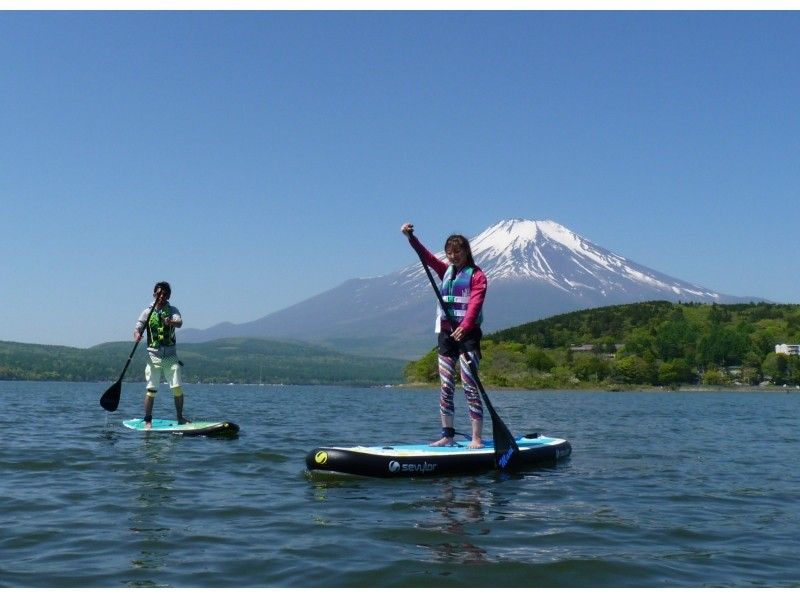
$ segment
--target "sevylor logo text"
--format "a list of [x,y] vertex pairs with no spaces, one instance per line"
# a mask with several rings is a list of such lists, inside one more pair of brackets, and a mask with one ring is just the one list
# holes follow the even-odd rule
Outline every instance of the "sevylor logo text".
[[437,465],[432,463],[425,462],[421,463],[410,463],[402,464],[396,461],[390,461],[389,466],[389,471],[392,473],[428,473],[432,472],[436,469]]

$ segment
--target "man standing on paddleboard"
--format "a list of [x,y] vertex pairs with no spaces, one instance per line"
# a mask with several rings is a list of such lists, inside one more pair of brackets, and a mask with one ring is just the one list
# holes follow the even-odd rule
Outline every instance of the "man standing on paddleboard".
[[447,313],[443,312],[440,306],[437,311],[436,330],[438,334],[438,364],[441,383],[440,410],[442,425],[442,437],[430,446],[455,446],[454,411],[455,371],[458,364],[471,422],[472,436],[468,448],[482,448],[483,408],[476,379],[481,353],[480,349],[482,309],[487,287],[487,279],[482,270],[475,264],[468,241],[463,235],[451,235],[445,242],[446,262],[440,260],[423,246],[415,236],[413,223],[404,223],[401,229],[427,266],[434,270],[441,280],[441,297]]
[[183,325],[181,314],[178,309],[169,303],[171,288],[168,282],[162,281],[155,284],[153,292],[154,302],[142,311],[137,321],[134,332],[134,341],[138,342],[146,329],[147,338],[148,362],[145,369],[145,374],[147,385],[145,399],[145,413],[144,420],[148,430],[152,425],[152,411],[158,387],[163,377],[170,386],[174,399],[178,424],[191,423],[183,416],[184,396],[181,384],[182,363],[178,360],[176,348],[176,335],[175,330]]

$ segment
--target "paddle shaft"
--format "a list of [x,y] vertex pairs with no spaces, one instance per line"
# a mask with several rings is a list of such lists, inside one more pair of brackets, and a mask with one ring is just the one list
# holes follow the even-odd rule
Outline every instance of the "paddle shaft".
[[[139,339],[134,343],[133,347],[120,376],[119,379],[121,381],[125,374],[127,369],[129,366],[137,348],[140,341],[143,335],[140,335]],[[150,310],[145,320],[145,327],[147,326],[149,321],[152,314],[155,309],[156,302],[154,301],[153,305]]]
[[[118,407],[121,395],[122,380],[130,364],[137,347],[141,339],[141,335],[138,340],[136,340],[124,367],[117,381],[110,387],[106,391],[102,396],[100,400],[100,405],[107,411],[115,412]],[[149,312],[145,321],[146,326],[155,308],[155,301]]]
[[[518,446],[512,435],[503,421],[495,410],[480,380],[477,368],[468,352],[464,352],[465,359],[491,417],[493,424],[493,428],[498,429],[507,439],[511,448],[511,453],[503,455],[496,454],[498,467],[503,468],[507,466],[513,456],[519,452]],[[413,232],[408,235],[410,244],[417,254],[435,293],[443,313],[454,330],[459,326],[448,311],[440,290],[429,269],[424,256],[418,248],[411,242],[414,237]],[[497,440],[494,445],[497,449]]]

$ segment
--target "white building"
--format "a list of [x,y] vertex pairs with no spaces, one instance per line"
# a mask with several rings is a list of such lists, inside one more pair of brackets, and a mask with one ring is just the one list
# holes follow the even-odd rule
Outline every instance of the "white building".
[[800,355],[800,345],[796,344],[779,344],[775,346],[775,353],[779,353],[791,355]]

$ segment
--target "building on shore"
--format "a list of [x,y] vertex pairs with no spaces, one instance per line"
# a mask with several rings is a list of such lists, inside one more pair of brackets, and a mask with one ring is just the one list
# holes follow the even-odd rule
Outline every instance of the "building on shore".
[[800,345],[796,344],[777,344],[775,347],[775,353],[780,353],[790,355],[800,355]]

